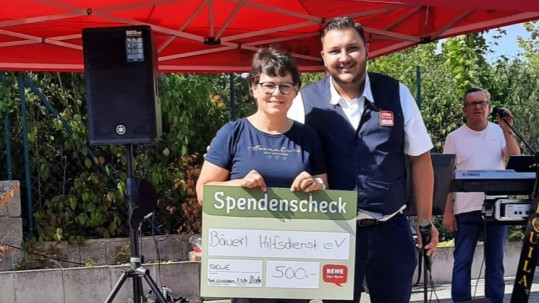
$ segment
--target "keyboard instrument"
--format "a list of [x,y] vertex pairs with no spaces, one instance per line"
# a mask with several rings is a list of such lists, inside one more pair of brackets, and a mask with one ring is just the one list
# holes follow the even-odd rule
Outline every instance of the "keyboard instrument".
[[488,195],[529,195],[532,193],[536,177],[536,172],[516,172],[513,170],[456,170],[454,179],[450,182],[450,192],[484,192]]

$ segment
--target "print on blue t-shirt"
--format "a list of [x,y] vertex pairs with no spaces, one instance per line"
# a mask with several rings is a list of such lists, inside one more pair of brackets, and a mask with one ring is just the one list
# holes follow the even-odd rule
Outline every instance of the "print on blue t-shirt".
[[295,122],[288,132],[281,134],[267,134],[255,128],[246,118],[227,123],[221,128],[211,143],[210,149],[204,160],[230,171],[230,179],[241,179],[252,170],[256,170],[263,176],[267,186],[272,187],[290,187],[296,176],[304,170],[312,175],[316,175],[326,173],[323,151],[319,138],[313,129],[308,126]]

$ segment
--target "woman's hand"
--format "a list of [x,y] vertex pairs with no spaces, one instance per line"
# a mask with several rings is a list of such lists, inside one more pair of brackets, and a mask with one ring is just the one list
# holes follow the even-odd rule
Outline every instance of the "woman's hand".
[[320,190],[324,190],[326,187],[325,183],[324,178],[316,178],[311,175],[307,172],[303,171],[297,176],[293,182],[291,187],[291,191],[299,191],[308,193]]
[[243,178],[238,180],[238,184],[240,187],[247,188],[251,188],[260,187],[263,192],[266,192],[267,188],[267,187],[263,178],[258,171],[254,170],[252,170]]

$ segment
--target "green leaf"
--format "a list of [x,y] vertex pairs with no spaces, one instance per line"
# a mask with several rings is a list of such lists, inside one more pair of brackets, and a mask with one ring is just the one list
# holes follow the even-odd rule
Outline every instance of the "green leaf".
[[71,197],[73,196],[69,197],[69,204],[71,209],[74,210],[75,210],[77,203],[76,199],[74,198],[76,197]]
[[84,161],[84,164],[87,169],[91,167],[92,165],[92,161],[91,163],[90,159],[86,158]]

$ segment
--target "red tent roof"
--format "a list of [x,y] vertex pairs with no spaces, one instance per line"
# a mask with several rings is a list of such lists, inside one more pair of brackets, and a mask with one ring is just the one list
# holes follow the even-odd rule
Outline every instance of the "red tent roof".
[[[303,71],[321,71],[319,32],[328,18],[347,15],[364,25],[369,43],[371,58],[397,51],[420,43],[512,24],[539,19],[539,0],[420,0],[398,1],[313,0],[59,0],[14,0],[3,4],[0,13],[0,70],[45,71],[83,71],[81,29],[91,27],[103,27],[147,24],[151,26],[157,42],[160,72],[243,72],[248,70],[253,51],[264,45],[271,45],[293,52]],[[204,41],[221,41],[218,45]]]

